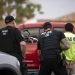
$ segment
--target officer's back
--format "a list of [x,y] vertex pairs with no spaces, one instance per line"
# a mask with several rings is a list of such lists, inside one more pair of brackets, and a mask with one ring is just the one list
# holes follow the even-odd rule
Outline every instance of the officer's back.
[[[16,43],[14,36],[16,35],[14,35],[16,28],[15,28],[8,26],[7,27],[0,29],[0,51],[7,52],[7,53],[12,52],[14,51],[12,50],[16,51],[14,45],[15,47]],[[17,42],[17,44],[18,44],[18,43]],[[17,49],[17,51],[18,51],[18,50]]]
[[38,47],[40,50],[43,57],[48,58],[53,57],[51,58],[55,57],[60,54],[61,51],[60,46],[60,41],[61,43],[63,38],[64,40],[65,36],[61,31],[54,30],[50,29],[52,28],[52,25],[51,24],[47,22],[48,23],[45,23],[44,27],[43,25],[45,32],[42,33],[39,39],[38,43]]

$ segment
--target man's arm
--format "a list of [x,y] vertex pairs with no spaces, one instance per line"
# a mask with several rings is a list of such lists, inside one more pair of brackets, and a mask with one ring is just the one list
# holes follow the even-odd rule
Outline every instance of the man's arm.
[[25,41],[21,41],[20,44],[22,54],[23,58],[26,50],[26,45]]
[[65,50],[69,49],[70,45],[70,44],[66,38],[63,38],[61,41],[62,46],[63,44],[62,48]]
[[26,42],[24,40],[23,36],[22,36],[20,31],[16,28],[15,31],[15,38],[16,40],[20,45],[21,50],[22,54],[23,58],[25,53],[26,47]]

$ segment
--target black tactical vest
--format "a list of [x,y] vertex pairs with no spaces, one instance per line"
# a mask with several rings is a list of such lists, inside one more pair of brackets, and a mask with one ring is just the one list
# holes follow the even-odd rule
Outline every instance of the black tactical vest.
[[40,41],[41,54],[45,57],[47,58],[55,56],[59,54],[60,50],[60,39],[61,41],[60,37],[60,33],[58,31],[54,30],[50,31],[48,31],[41,34]]

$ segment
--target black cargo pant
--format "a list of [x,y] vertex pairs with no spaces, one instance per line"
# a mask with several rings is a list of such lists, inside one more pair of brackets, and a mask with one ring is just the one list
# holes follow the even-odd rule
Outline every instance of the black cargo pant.
[[51,74],[53,71],[55,75],[68,75],[66,69],[66,68],[63,64],[62,60],[59,58],[60,59],[56,58],[48,58],[40,62],[40,69],[38,75],[51,75]]

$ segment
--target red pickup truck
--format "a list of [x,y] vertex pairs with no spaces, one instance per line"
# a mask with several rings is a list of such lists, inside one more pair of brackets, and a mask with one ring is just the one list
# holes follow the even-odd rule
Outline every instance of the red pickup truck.
[[[28,24],[22,24],[17,26],[19,30],[20,29],[22,32],[22,34],[25,38],[26,43],[27,42],[25,55],[25,59],[26,60],[22,61],[26,63],[28,68],[39,68],[39,61],[38,54],[37,45],[38,37],[43,31],[42,27],[42,23],[32,23]],[[52,24],[54,29],[64,31],[63,28],[65,23],[57,22],[52,22]]]
[[[17,26],[19,30],[20,29],[22,33],[22,34],[25,38],[26,43],[27,42],[25,55],[25,59],[26,60],[22,61],[26,63],[28,68],[33,69],[39,69],[39,59],[37,47],[38,36],[43,32],[42,23],[31,23],[29,24],[24,24],[26,25],[22,24]],[[64,31],[64,29],[63,28],[65,23],[61,22],[63,23],[59,22],[52,22],[53,27],[54,29]]]

